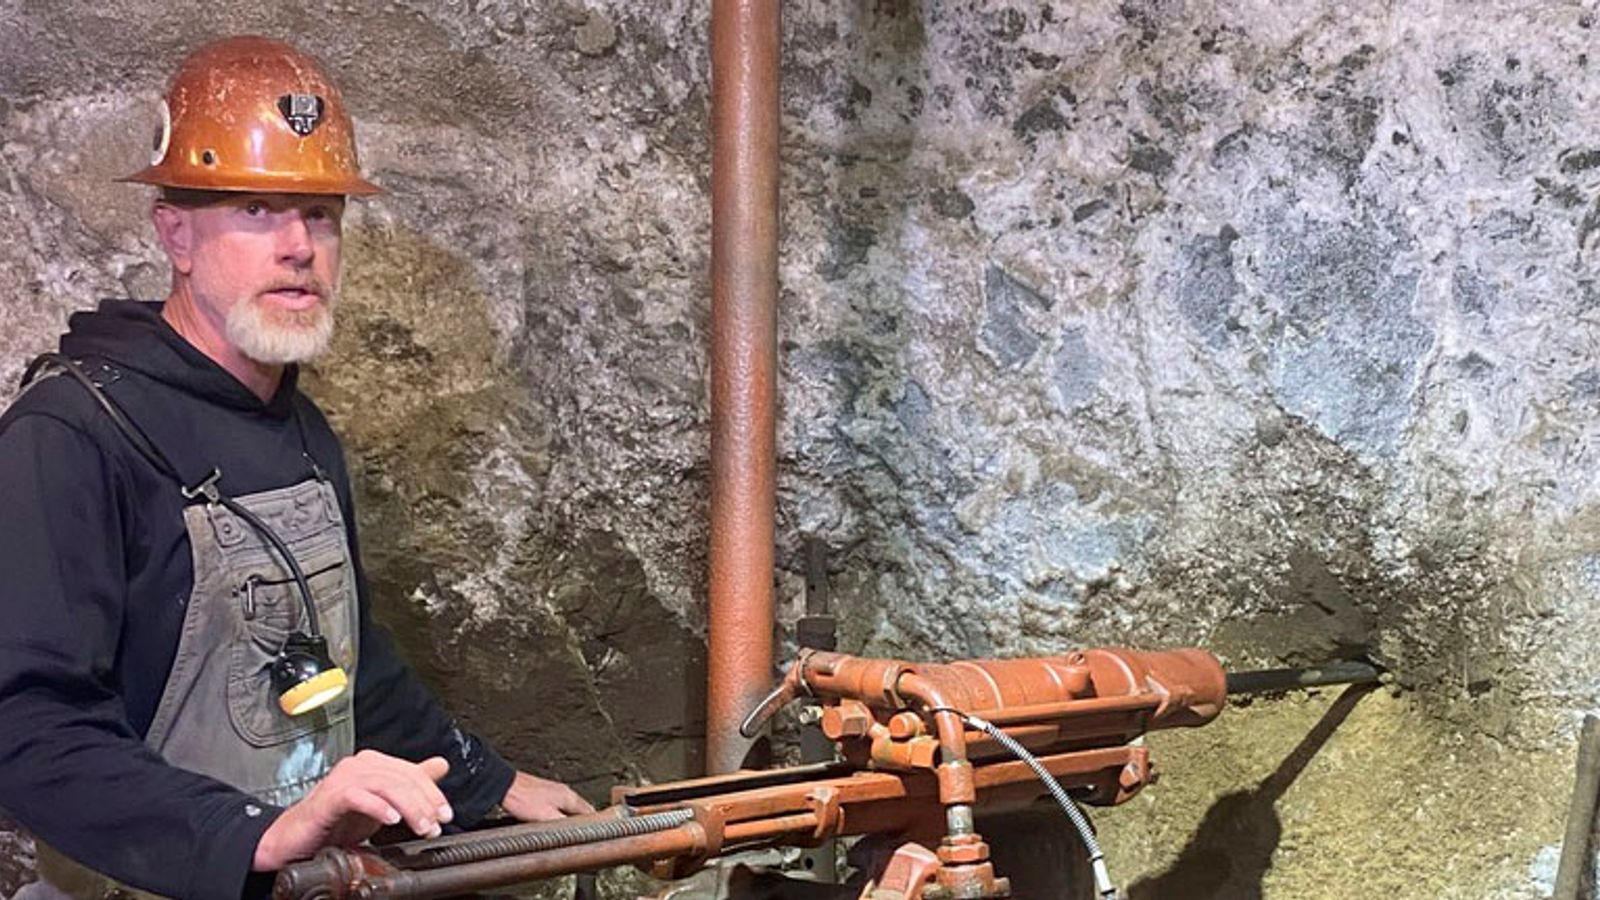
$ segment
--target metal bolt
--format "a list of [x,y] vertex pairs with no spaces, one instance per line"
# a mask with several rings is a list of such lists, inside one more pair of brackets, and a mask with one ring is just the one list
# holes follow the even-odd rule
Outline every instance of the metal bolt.
[[908,711],[902,711],[891,717],[888,723],[889,732],[891,737],[897,740],[902,740],[922,735],[924,731],[923,723],[921,717],[915,713]]
[[974,824],[973,809],[969,804],[954,804],[946,808],[947,832],[947,837],[973,834],[975,830]]
[[825,708],[823,712],[822,725],[824,733],[831,739],[836,740],[847,737],[859,737],[867,735],[874,721],[871,713],[865,705],[857,701],[845,700],[834,706]]

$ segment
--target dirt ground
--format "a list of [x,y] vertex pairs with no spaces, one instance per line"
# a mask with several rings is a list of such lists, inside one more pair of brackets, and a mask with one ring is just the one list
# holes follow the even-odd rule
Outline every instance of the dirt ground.
[[1162,779],[1123,807],[1099,811],[1095,818],[1114,876],[1134,900],[1267,898],[1271,900],[1329,900],[1362,897],[1480,900],[1549,896],[1535,871],[1539,859],[1553,875],[1553,845],[1558,844],[1572,784],[1572,752],[1521,752],[1491,739],[1453,731],[1420,711],[1425,699],[1409,693],[1394,698],[1382,690],[1349,694],[1329,688],[1231,708],[1207,728],[1155,733],[1147,738]]

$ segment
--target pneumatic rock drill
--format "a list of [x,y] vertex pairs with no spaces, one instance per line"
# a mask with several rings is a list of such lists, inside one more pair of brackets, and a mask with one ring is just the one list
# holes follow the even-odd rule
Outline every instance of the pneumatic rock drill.
[[1199,649],[1146,652],[1109,647],[1040,658],[925,664],[804,651],[778,686],[743,724],[748,737],[791,700],[806,699],[839,755],[835,762],[613,790],[613,805],[597,813],[549,823],[516,825],[377,848],[329,849],[278,874],[275,898],[416,900],[452,896],[619,865],[638,864],[660,879],[684,879],[716,860],[764,848],[816,846],[837,838],[869,834],[889,839],[888,850],[865,862],[856,879],[831,895],[877,900],[947,900],[1009,896],[1010,886],[976,825],[977,813],[1017,808],[1051,797],[1075,826],[1092,867],[1096,893],[1108,898],[1115,893],[1097,842],[1080,806],[1123,803],[1155,779],[1148,751],[1135,740],[1149,730],[1203,725],[1220,714],[1228,695],[1314,685],[1376,681],[1379,671],[1364,663],[1227,675],[1214,656]]

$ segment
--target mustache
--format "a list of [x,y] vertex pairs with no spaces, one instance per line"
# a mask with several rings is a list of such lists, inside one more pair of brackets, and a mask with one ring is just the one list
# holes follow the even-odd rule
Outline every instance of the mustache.
[[286,290],[297,290],[316,294],[323,300],[330,298],[331,288],[320,279],[313,276],[309,276],[305,278],[293,279],[281,279],[273,282],[261,290],[261,293],[268,293]]

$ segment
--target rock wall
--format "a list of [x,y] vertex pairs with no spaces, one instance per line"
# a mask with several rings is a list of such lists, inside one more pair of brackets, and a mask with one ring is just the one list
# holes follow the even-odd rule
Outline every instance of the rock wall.
[[[785,624],[799,613],[806,537],[826,542],[845,650],[926,658],[1047,653],[1091,643],[1205,644],[1239,667],[1370,654],[1409,690],[1340,702],[1331,691],[1253,705],[1209,730],[1151,738],[1169,777],[1130,805],[1098,816],[1119,875],[1141,896],[1323,898],[1368,890],[1398,897],[1541,897],[1550,890],[1577,718],[1600,698],[1594,631],[1600,611],[1600,293],[1590,272],[1600,210],[1596,12],[1582,4],[1149,0],[824,3],[785,2],[779,589]],[[701,757],[707,423],[708,3],[662,2],[291,4],[134,0],[116,13],[77,1],[0,8],[0,398],[73,311],[104,295],[162,296],[166,278],[137,189],[108,182],[141,164],[165,72],[201,39],[248,30],[296,40],[338,71],[358,120],[366,166],[388,194],[353,206],[337,349],[306,380],[347,438],[379,613],[447,702],[521,764],[563,776],[598,798],[612,782],[697,772]],[[0,896],[29,880],[26,837],[0,834]]]

